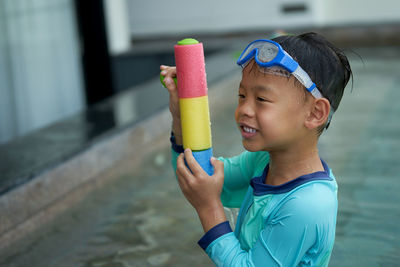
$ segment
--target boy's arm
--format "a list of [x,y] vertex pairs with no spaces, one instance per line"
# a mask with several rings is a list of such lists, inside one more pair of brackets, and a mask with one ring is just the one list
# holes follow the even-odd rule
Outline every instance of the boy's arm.
[[[249,251],[242,249],[239,239],[235,236],[226,220],[220,199],[224,174],[223,162],[212,160],[215,170],[214,176],[208,176],[192,156],[191,151],[187,149],[177,158],[177,175],[179,184],[184,195],[196,210],[206,235],[198,242],[217,266],[297,266],[302,260],[307,259],[311,265],[320,265],[325,266],[328,261],[333,244],[334,236],[335,221],[332,216],[336,215],[334,201],[329,201],[329,196],[331,192],[326,190],[326,184],[319,188],[314,185],[310,186],[311,190],[303,190],[287,197],[279,203],[280,207],[273,212],[268,218],[264,218],[265,222],[263,229],[253,229],[260,234]],[[315,198],[315,192],[319,192],[320,197]],[[190,170],[185,165],[184,159],[185,157]],[[311,257],[305,257],[306,254]]]
[[[332,191],[327,190],[326,185],[318,185],[311,190],[305,190],[301,193],[293,197],[288,198],[278,211],[271,215],[263,229],[260,229],[259,235],[252,248],[248,251],[242,249],[238,239],[231,230],[227,222],[219,224],[207,232],[199,242],[200,245],[217,266],[297,266],[302,263],[306,265],[317,266],[327,266],[334,242],[336,207]],[[311,192],[315,193],[315,190],[319,190],[319,194],[321,198],[316,199]]]

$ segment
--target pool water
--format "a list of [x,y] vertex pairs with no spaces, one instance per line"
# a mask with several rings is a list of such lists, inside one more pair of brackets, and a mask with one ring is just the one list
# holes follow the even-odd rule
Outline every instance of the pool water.
[[[0,251],[0,266],[95,266],[99,267],[122,266],[212,266],[211,262],[196,243],[202,235],[202,230],[196,214],[184,198],[177,185],[169,163],[168,129],[166,130],[165,143],[162,149],[145,157],[141,163],[132,164],[128,159],[114,168],[124,168],[123,172],[109,171],[103,175],[114,176],[110,181],[99,186],[70,209],[7,250]],[[353,92],[350,84],[327,132],[322,135],[319,148],[322,157],[333,170],[339,185],[339,207],[335,246],[332,254],[330,266],[399,266],[400,258],[400,145],[400,51],[397,47],[353,48],[363,58],[364,64],[355,56],[350,56],[354,75]],[[239,133],[236,129],[233,117],[240,71],[222,81],[210,93],[213,140],[215,155],[232,156],[242,151]],[[219,94],[217,104],[211,99]]]
[[331,260],[331,266],[400,266],[400,208],[398,204],[400,200],[400,82],[399,72],[400,66],[400,51],[398,46],[355,50],[364,58],[364,64],[355,58],[351,61],[355,79],[353,92],[345,94],[337,115],[332,123],[332,127],[321,140],[320,151],[335,172],[339,186],[339,207],[335,245]]

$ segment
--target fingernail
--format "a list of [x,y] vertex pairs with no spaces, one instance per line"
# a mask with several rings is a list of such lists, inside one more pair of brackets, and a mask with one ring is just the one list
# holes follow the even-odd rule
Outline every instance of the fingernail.
[[171,79],[167,77],[167,78],[164,79],[164,83],[166,84],[170,84],[171,83]]
[[162,76],[166,75],[166,71],[161,71],[161,75],[164,75]]

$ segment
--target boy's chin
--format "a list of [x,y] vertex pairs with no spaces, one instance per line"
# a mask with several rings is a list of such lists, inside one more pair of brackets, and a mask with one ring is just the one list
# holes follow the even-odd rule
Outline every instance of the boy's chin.
[[251,152],[255,152],[263,150],[262,148],[254,144],[252,144],[245,140],[242,140],[243,147],[248,151]]

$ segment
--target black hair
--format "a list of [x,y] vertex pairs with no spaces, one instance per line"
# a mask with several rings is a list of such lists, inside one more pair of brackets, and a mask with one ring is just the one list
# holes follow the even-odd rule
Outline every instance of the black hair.
[[[336,47],[322,36],[313,32],[296,35],[285,35],[274,38],[273,40],[281,45],[284,50],[292,56],[307,73],[325,98],[329,100],[331,107],[336,112],[349,79],[353,77],[349,62],[343,51]],[[321,134],[324,128],[329,126],[329,122],[318,130],[318,134]]]

